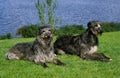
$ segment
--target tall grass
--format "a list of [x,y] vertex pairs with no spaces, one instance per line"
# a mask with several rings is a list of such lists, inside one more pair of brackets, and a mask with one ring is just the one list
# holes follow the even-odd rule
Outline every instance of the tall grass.
[[57,20],[55,14],[55,9],[57,5],[57,1],[55,0],[38,0],[36,4],[36,7],[38,11],[39,17],[41,24],[41,26],[49,25],[53,30],[55,26],[57,22]]
[[49,68],[48,69],[44,69],[42,66],[34,64],[33,62],[21,60],[6,60],[5,57],[5,52],[9,49],[14,45],[17,43],[24,42],[29,42],[34,40],[34,38],[24,38],[18,39],[4,40],[0,40],[0,78],[120,78],[120,43],[119,44],[120,38],[120,32],[113,32],[111,33],[105,33],[101,36],[99,36],[100,43],[99,44],[99,52],[102,52],[109,56],[113,59],[112,61],[108,63],[102,62],[92,61],[88,61],[82,60],[78,57],[74,55],[57,55],[56,58],[58,58],[63,62],[67,64],[68,65],[64,67],[55,65],[50,63],[48,63]]

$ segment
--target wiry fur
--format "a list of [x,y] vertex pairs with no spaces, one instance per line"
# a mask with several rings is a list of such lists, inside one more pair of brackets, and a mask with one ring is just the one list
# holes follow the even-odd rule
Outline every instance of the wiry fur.
[[34,42],[28,43],[19,43],[14,46],[9,50],[7,51],[6,55],[7,59],[11,60],[12,59],[20,59],[33,61],[34,63],[42,65],[44,68],[48,67],[46,64],[46,62],[52,62],[58,65],[66,65],[60,61],[59,60],[54,58],[54,54],[55,56],[54,52],[52,40],[53,36],[52,30],[47,26],[43,26],[45,27],[41,27],[39,30],[39,32]]
[[105,61],[110,61],[111,59],[103,54],[104,53],[99,53],[97,52],[98,44],[98,40],[97,36],[100,34],[101,36],[102,32],[102,29],[99,23],[100,22],[94,21],[92,21],[88,23],[88,27],[86,31],[86,32],[83,33],[83,34],[76,36],[62,36],[57,39],[54,44],[55,52],[57,54],[64,54],[64,53],[77,55],[83,59],[89,60],[88,59],[92,60]]

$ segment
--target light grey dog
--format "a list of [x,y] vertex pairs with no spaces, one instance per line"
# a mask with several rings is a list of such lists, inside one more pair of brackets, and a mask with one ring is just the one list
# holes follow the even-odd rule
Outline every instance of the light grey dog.
[[55,55],[54,52],[52,40],[53,40],[53,34],[52,29],[47,26],[44,26],[40,28],[39,31],[38,35],[37,36],[35,41],[30,43],[19,43],[14,46],[9,50],[7,51],[6,55],[7,59],[11,60],[12,59],[27,60],[33,61],[34,63],[42,65],[45,69],[46,68],[48,67],[46,64],[46,62],[52,62],[58,65],[66,65],[59,60],[54,58]]

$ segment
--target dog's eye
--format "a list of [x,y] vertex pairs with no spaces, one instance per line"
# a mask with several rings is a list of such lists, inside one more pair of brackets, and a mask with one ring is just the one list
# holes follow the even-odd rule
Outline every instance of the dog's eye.
[[41,31],[44,32],[46,31]]
[[95,27],[98,27],[98,25],[95,25]]
[[51,30],[47,30],[51,32],[53,31]]

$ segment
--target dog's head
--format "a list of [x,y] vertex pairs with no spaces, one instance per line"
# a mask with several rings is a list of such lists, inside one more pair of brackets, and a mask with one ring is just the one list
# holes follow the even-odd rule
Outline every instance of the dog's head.
[[42,26],[44,27],[40,27],[39,30],[38,36],[43,39],[43,40],[48,41],[52,39],[53,35],[52,29],[48,26]]
[[91,21],[89,22],[88,23],[88,30],[89,30],[95,35],[102,35],[103,32],[100,24],[98,21]]

